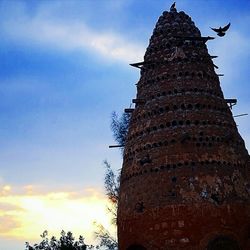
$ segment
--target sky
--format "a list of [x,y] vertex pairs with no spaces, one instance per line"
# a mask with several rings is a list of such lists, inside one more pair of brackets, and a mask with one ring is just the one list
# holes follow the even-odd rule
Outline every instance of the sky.
[[[110,229],[110,219],[107,213],[107,201],[103,186],[105,170],[103,161],[108,160],[117,174],[123,161],[119,149],[109,149],[108,146],[115,144],[110,128],[111,114],[114,110],[120,114],[131,105],[131,101],[136,95],[136,84],[141,73],[137,69],[130,67],[128,63],[141,62],[157,19],[164,10],[168,10],[173,1],[165,0],[42,0],[0,0],[0,250],[13,250],[24,249],[24,241],[39,242],[39,235],[46,229],[52,235],[58,235],[62,229],[71,231],[77,236],[82,233],[88,243],[93,243],[93,220]],[[233,114],[250,113],[250,90],[249,86],[250,72],[250,36],[249,32],[250,18],[250,1],[246,0],[197,0],[181,0],[176,3],[177,9],[185,11],[193,20],[205,37],[215,35],[209,27],[219,27],[231,22],[231,26],[225,37],[206,42],[210,54],[219,56],[214,61],[219,68],[216,73],[222,73],[221,86],[226,98],[238,98],[238,103],[233,109]],[[250,150],[250,116],[235,118],[240,133],[245,140],[246,146]]]

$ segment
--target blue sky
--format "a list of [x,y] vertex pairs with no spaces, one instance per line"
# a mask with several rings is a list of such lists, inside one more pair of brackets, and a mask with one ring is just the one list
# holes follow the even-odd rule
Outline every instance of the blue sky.
[[[92,0],[31,1],[0,0],[0,162],[0,188],[2,188],[2,197],[22,197],[28,195],[46,196],[51,193],[72,192],[79,194],[89,189],[94,190],[102,197],[104,169],[102,163],[106,158],[116,170],[121,167],[121,155],[119,150],[107,148],[114,143],[110,129],[110,119],[112,111],[122,112],[124,108],[129,107],[136,93],[135,85],[139,78],[139,71],[128,64],[141,61],[156,21],[163,11],[169,8],[173,1],[161,0]],[[177,2],[177,10],[183,10],[190,15],[204,36],[214,34],[209,27],[219,27],[231,22],[230,29],[225,37],[216,39],[207,43],[210,54],[220,56],[213,61],[220,67],[216,72],[225,74],[220,82],[226,98],[238,98],[238,104],[233,110],[233,114],[250,113],[250,90],[249,86],[250,44],[249,26],[250,22],[250,0],[235,1],[197,0],[193,1],[183,0]],[[6,209],[7,200],[0,202],[0,244],[5,246],[4,250],[20,249],[24,240],[29,240],[29,236],[22,237],[12,233],[23,225],[20,221],[18,225],[6,222],[19,220],[12,214],[19,209]],[[249,116],[236,118],[239,130],[245,141],[247,148],[250,149],[250,129]],[[85,196],[91,198],[92,191]],[[38,228],[39,234],[44,228]],[[7,223],[5,228],[3,221]]]

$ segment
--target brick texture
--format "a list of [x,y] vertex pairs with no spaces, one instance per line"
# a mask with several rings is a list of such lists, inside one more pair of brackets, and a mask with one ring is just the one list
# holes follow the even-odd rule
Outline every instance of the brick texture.
[[[129,129],[125,145],[122,171],[118,212],[118,232],[119,250],[131,249],[174,250],[222,249],[221,246],[230,246],[229,250],[243,249],[249,250],[250,222],[250,209],[249,156],[226,101],[221,90],[219,78],[215,72],[213,62],[209,54],[204,40],[200,39],[201,35],[199,30],[189,16],[183,12],[171,11],[162,13],[157,23],[145,54],[140,79],[137,85],[137,102],[131,118]],[[194,37],[198,39],[181,39],[180,37]]]

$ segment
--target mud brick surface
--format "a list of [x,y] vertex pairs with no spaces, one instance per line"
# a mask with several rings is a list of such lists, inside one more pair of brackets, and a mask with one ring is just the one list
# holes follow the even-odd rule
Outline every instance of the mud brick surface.
[[220,85],[219,76],[215,73],[213,61],[208,53],[205,41],[192,39],[183,39],[179,37],[202,37],[199,30],[189,16],[182,12],[164,12],[158,20],[144,57],[144,63],[141,67],[141,76],[137,86],[137,97],[140,101],[136,105],[132,115],[125,146],[121,180],[120,195],[118,213],[118,230],[119,250],[136,249],[136,245],[150,250],[165,249],[178,250],[221,249],[217,246],[228,245],[232,248],[225,249],[240,249],[249,250],[250,222],[249,199],[250,195],[249,172],[249,156],[243,140],[238,131],[230,109],[223,95]]

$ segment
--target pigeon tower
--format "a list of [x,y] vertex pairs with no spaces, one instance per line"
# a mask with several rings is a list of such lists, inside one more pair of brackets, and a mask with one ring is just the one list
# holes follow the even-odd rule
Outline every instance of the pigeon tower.
[[118,214],[118,232],[119,250],[177,250],[181,249],[190,250],[219,250],[223,249],[232,250],[249,250],[250,224],[250,209],[249,156],[232,115],[231,108],[236,103],[236,99],[225,99],[220,86],[219,75],[214,71],[213,56],[209,55],[206,44],[212,37],[202,37],[199,30],[189,16],[182,11],[178,12],[173,6],[169,12],[165,11],[160,17],[154,30],[144,57],[144,62],[132,64],[132,66],[140,68],[141,75],[137,85],[137,97],[133,100],[136,108],[126,110],[132,113],[124,150],[123,165],[121,175]]

